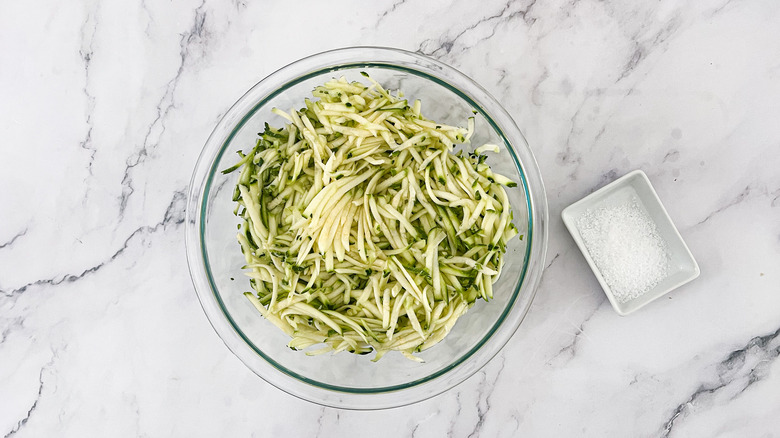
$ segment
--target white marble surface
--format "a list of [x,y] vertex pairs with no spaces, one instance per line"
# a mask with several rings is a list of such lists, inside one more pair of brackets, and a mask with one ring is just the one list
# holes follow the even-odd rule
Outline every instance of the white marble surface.
[[[3,2],[0,6],[0,272],[0,435],[5,437],[82,436],[288,436],[457,437],[564,436],[780,436],[780,26],[780,3],[774,0],[693,2],[661,1],[399,1],[287,2],[283,1]],[[548,267],[529,316],[502,353],[477,375],[447,393],[413,406],[382,412],[352,412],[320,407],[288,396],[255,376],[226,349],[209,325],[197,301],[187,272],[183,240],[184,193],[199,150],[221,114],[248,88],[271,71],[307,54],[349,45],[389,45],[429,54],[472,76],[503,103],[527,135],[546,182],[551,214]],[[628,317],[616,316],[560,220],[560,209],[635,167],[645,170],[702,268],[701,278]]]

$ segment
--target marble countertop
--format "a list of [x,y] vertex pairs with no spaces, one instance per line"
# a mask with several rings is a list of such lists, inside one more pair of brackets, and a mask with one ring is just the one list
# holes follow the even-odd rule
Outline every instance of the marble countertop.
[[[772,0],[692,2],[540,1],[401,1],[287,2],[279,1],[45,2],[4,2],[0,9],[0,114],[3,143],[0,153],[0,433],[5,437],[75,436],[365,436],[380,437],[641,436],[780,436],[780,30],[780,3]],[[527,319],[503,351],[481,371],[449,392],[412,406],[375,413],[327,409],[289,396],[258,378],[228,351],[207,322],[190,283],[184,251],[183,226],[185,194],[195,160],[210,131],[229,106],[254,83],[285,64],[312,53],[352,45],[389,45],[430,55],[468,74],[498,98],[527,136],[545,179],[550,208],[550,239],[545,274]],[[632,169],[645,170],[702,269],[701,277],[626,318],[616,315],[560,219],[561,209]]]

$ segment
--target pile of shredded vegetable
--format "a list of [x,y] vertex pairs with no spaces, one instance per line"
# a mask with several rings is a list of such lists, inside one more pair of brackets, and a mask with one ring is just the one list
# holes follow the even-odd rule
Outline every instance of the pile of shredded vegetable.
[[241,169],[233,199],[238,203],[235,213],[244,219],[238,234],[253,292],[244,293],[264,317],[291,337],[289,348],[307,350],[307,354],[347,351],[361,355],[376,351],[375,361],[393,349],[418,362],[413,353],[422,351],[441,341],[477,298],[492,299],[494,281],[499,277],[508,240],[517,235],[505,187],[516,187],[515,183],[489,169],[484,151],[498,152],[497,145],[483,145],[470,153],[454,152],[455,144],[468,142],[474,130],[474,119],[469,117],[467,129],[437,123],[422,117],[420,100],[409,104],[400,92],[392,94],[365,74],[371,85],[336,78],[314,89],[313,96],[319,100],[305,100],[305,109],[274,112],[288,121],[282,129],[266,125],[254,148],[224,174]]

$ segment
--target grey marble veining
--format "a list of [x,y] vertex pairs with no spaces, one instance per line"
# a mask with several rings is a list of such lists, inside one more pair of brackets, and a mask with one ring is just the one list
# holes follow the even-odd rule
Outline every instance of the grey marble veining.
[[[694,2],[549,1],[433,1],[257,2],[196,0],[175,2],[45,2],[0,5],[0,91],[3,143],[0,155],[0,433],[4,437],[77,436],[364,436],[368,428],[374,437],[655,436],[780,436],[780,133],[780,3],[771,0]],[[351,45],[385,45],[416,51],[444,61],[475,79],[504,105],[527,136],[544,176],[550,207],[550,240],[545,275],[527,319],[503,351],[482,370],[450,392],[412,406],[380,412],[354,412],[323,408],[294,398],[261,381],[230,354],[210,327],[194,296],[184,256],[183,231],[186,189],[197,155],[214,125],[237,98],[261,78],[295,59],[324,50]],[[628,317],[617,317],[561,222],[561,209],[636,167],[645,170],[701,267],[702,277]]]

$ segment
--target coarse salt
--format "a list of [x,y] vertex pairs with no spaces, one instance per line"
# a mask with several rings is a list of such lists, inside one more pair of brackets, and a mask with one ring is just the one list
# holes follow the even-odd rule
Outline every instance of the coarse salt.
[[608,206],[586,210],[577,220],[577,228],[590,255],[618,302],[625,303],[644,294],[669,275],[670,259],[667,243],[660,235],[655,223],[641,207],[635,196],[627,202],[613,206]]

